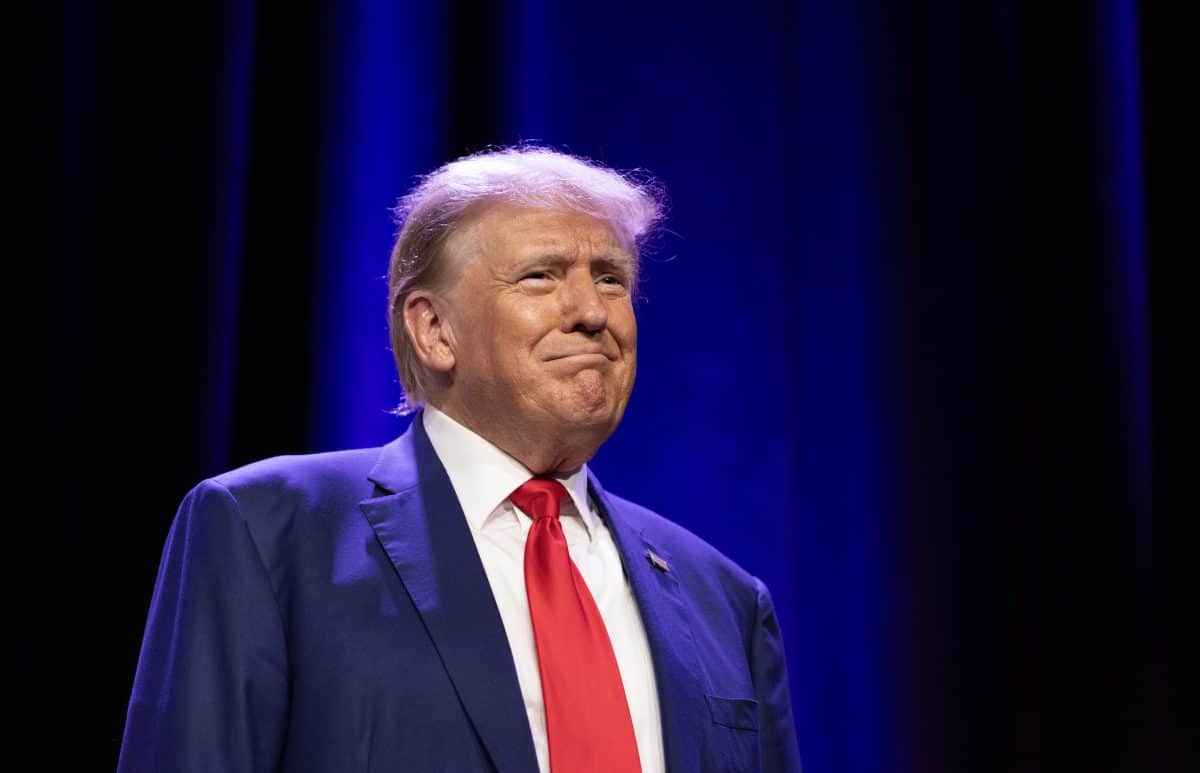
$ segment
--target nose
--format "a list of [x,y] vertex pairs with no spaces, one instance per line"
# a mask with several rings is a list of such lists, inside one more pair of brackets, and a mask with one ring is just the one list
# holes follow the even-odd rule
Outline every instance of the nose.
[[563,286],[562,321],[561,327],[564,332],[580,332],[594,333],[602,331],[607,326],[608,309],[604,299],[601,295],[589,271],[572,271]]

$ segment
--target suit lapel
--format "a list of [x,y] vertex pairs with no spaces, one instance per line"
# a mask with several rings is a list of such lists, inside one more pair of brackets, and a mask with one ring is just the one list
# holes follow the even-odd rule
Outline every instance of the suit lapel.
[[470,532],[450,482],[427,437],[419,414],[402,436],[385,447],[370,478],[390,494],[359,503],[414,602],[467,713],[498,771],[521,773],[537,770],[537,760],[511,653],[502,622]]
[[[705,726],[712,723],[707,713],[704,684],[686,606],[675,572],[655,565],[664,562],[670,568],[673,559],[664,546],[654,544],[635,528],[621,506],[604,492],[595,477],[589,475],[590,487],[613,536],[642,617],[653,659],[660,707],[667,771],[700,771]],[[652,562],[651,555],[661,562]]]

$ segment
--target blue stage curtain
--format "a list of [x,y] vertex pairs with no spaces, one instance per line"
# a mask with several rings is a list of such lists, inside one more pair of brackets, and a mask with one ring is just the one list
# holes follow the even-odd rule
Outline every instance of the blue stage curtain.
[[[437,164],[489,146],[534,141],[656,176],[670,195],[670,217],[645,258],[638,385],[624,423],[593,463],[606,486],[689,527],[769,584],[783,625],[801,751],[808,772],[1178,770],[1189,751],[1177,669],[1189,654],[1173,628],[1189,572],[1179,568],[1192,435],[1176,430],[1175,415],[1194,401],[1177,362],[1197,318],[1177,262],[1187,232],[1174,193],[1173,150],[1195,141],[1174,133],[1176,20],[1124,0],[1050,8],[1034,3],[752,1],[724,7],[670,2],[229,0],[196,8],[62,3],[55,26],[55,330],[51,371],[55,448],[83,445],[89,458],[58,493],[55,538],[30,561],[69,560],[45,601],[57,605],[85,582],[111,602],[41,619],[58,643],[83,626],[98,643],[47,681],[37,704],[74,730],[77,768],[113,765],[159,551],[179,498],[199,479],[267,455],[381,444],[405,429],[386,331],[386,269],[395,200]],[[59,705],[66,684],[83,693],[68,710]],[[102,518],[95,512],[95,491],[112,492]]]

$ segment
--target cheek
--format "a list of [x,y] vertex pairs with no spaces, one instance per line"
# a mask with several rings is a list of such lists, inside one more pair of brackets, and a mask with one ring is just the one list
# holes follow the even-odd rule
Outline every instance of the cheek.
[[486,330],[488,339],[505,348],[510,355],[529,354],[540,341],[558,328],[558,312],[550,303],[537,303],[530,299],[522,299],[521,302],[513,302],[500,307],[488,322],[489,326]]
[[636,352],[638,334],[636,320],[632,308],[626,305],[619,307],[610,313],[609,329],[621,348],[626,354],[631,355]]

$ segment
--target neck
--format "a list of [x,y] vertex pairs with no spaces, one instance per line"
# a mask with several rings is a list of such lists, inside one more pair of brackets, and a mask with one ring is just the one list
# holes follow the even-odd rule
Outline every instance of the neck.
[[539,476],[565,476],[575,472],[593,457],[608,434],[599,434],[595,428],[573,428],[565,432],[561,426],[513,426],[503,421],[486,421],[462,405],[449,401],[435,407],[455,421],[479,435],[518,461],[532,473]]

